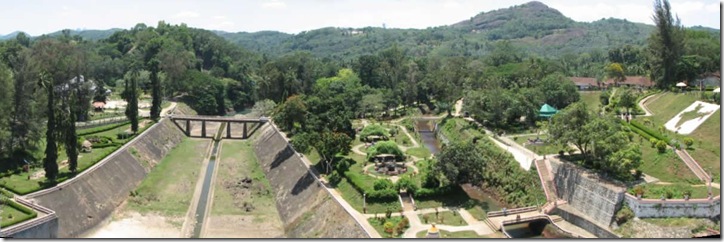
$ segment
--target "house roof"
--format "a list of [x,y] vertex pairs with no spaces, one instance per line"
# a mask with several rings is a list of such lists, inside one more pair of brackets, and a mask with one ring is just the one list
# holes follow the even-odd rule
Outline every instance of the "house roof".
[[[634,85],[646,87],[650,87],[654,85],[654,82],[652,81],[648,78],[644,76],[626,76],[624,81],[619,83],[620,84]],[[607,84],[614,84],[614,80],[612,79],[608,79],[604,82]]]
[[92,104],[94,108],[103,108],[105,107],[105,103],[104,102],[100,102],[101,101],[97,102],[93,102],[93,104]]
[[587,85],[595,86],[598,85],[597,82],[596,78],[584,77],[570,77],[570,78],[574,83],[574,84],[578,86]]

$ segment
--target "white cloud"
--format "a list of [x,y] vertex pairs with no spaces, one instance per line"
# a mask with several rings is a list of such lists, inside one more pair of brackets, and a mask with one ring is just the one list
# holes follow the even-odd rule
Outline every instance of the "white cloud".
[[286,3],[283,2],[279,0],[266,0],[261,5],[262,8],[273,9],[284,8],[287,6]]
[[199,17],[200,15],[199,13],[191,11],[183,11],[174,15],[174,18],[182,19],[195,18]]
[[444,8],[457,8],[461,6],[461,4],[455,0],[446,0],[443,5]]

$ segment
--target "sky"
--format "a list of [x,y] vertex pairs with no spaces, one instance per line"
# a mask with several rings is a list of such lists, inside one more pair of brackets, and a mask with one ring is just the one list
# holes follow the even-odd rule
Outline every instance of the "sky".
[[[304,31],[327,27],[348,27],[359,28],[369,26],[395,28],[423,28],[454,24],[484,12],[526,3],[531,0],[344,0],[173,0],[16,0],[4,1],[0,13],[0,36],[19,30],[35,36],[64,29],[91,29],[130,28],[141,22],[153,27],[161,20],[171,24],[185,23],[191,27],[232,32],[253,32],[265,30],[272,30],[295,34]],[[560,11],[564,15],[576,21],[589,22],[611,17],[637,22],[652,24],[653,0],[540,0],[545,4]],[[670,0],[672,11],[679,16],[683,25],[688,27],[698,25],[720,29],[720,2],[715,0]]]

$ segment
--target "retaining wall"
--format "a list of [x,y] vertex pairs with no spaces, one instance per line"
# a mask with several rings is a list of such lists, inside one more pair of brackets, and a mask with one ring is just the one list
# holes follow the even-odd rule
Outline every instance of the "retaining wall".
[[58,238],[76,237],[97,225],[113,212],[118,205],[128,198],[129,194],[146,176],[153,166],[157,163],[184,138],[184,134],[168,119],[163,119],[136,138],[92,167],[72,179],[51,188],[25,196],[41,205],[56,212],[58,219]]
[[617,210],[621,207],[626,187],[600,178],[596,175],[570,164],[563,163],[555,160],[549,160],[554,176],[553,180],[558,198],[567,201],[569,205],[584,214],[595,222],[606,226],[610,225]]
[[570,223],[575,225],[589,232],[599,238],[618,238],[620,237],[608,229],[608,225],[599,224],[579,210],[576,209],[567,204],[563,204],[565,205],[557,206],[552,212],[556,214],[562,218]]
[[18,203],[36,211],[38,215],[36,218],[4,228],[0,232],[0,237],[23,238],[57,238],[58,230],[58,219],[54,211],[30,202],[20,197],[15,196],[14,200]]
[[354,219],[326,190],[323,185],[311,172],[300,157],[283,136],[271,124],[265,124],[259,131],[258,135],[253,140],[254,148],[261,166],[274,191],[277,209],[285,229],[286,236],[293,238],[364,238],[369,237],[361,226]]
[[630,194],[626,194],[625,198],[628,205],[633,211],[637,218],[656,218],[679,217],[712,218],[719,216],[721,207],[720,200],[720,195],[711,199],[688,199],[690,200],[678,199],[663,200],[657,199],[638,199]]

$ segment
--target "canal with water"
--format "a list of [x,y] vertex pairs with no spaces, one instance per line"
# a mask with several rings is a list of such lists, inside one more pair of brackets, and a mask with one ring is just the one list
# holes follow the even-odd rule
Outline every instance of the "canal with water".
[[202,230],[205,217],[206,213],[207,205],[209,197],[209,193],[212,185],[212,180],[215,168],[216,160],[218,154],[219,144],[221,139],[219,138],[221,133],[224,129],[225,125],[221,125],[218,132],[217,131],[217,136],[214,140],[212,151],[209,159],[203,181],[201,194],[196,209],[194,217],[195,219],[194,228],[192,238],[199,238]]
[[440,152],[441,146],[436,136],[435,129],[436,124],[435,120],[421,120],[415,120],[415,131],[419,134],[423,144],[431,153],[436,155]]

